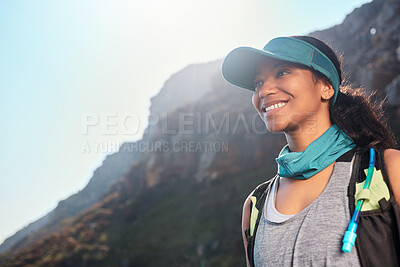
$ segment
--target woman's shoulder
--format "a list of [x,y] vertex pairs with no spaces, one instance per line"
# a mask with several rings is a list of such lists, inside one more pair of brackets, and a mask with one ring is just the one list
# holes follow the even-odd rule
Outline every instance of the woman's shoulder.
[[385,160],[389,158],[394,160],[400,160],[400,150],[394,149],[385,149],[384,153],[385,159]]
[[243,217],[244,219],[245,217],[247,222],[247,219],[250,215],[251,199],[253,197],[257,198],[256,199],[260,198],[267,188],[276,178],[276,175],[275,177],[269,180],[258,185],[247,197],[244,202],[243,209]]
[[262,197],[263,194],[267,192],[266,191],[269,185],[273,183],[276,180],[277,176],[276,176],[271,179],[258,185],[253,191],[249,194],[244,202],[243,209],[243,218],[247,219],[250,215],[251,200],[253,196],[257,200]]
[[400,171],[400,150],[394,149],[386,149],[384,152],[384,157],[385,163],[388,173],[388,175],[393,174],[392,176],[398,176]]
[[384,152],[384,158],[387,171],[392,189],[397,203],[400,205],[400,150],[394,149],[386,149]]

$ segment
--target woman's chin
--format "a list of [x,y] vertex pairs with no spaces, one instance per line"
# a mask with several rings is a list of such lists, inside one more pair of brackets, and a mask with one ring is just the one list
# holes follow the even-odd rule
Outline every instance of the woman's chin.
[[265,121],[265,124],[269,132],[274,133],[284,132],[286,128],[286,125],[274,122],[267,121],[266,123]]

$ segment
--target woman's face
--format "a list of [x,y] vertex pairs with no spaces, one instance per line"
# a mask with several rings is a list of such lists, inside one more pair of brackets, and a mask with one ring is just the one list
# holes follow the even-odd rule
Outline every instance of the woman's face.
[[317,124],[318,120],[329,118],[329,102],[322,100],[323,92],[328,85],[324,82],[315,80],[311,71],[301,66],[301,65],[274,59],[262,60],[258,65],[254,80],[255,90],[252,100],[254,106],[266,125],[269,131],[274,132],[283,132],[288,133],[309,130]]

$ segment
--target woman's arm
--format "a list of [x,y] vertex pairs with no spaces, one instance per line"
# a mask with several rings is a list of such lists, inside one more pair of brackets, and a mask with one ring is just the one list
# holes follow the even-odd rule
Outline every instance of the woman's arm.
[[393,192],[396,202],[400,205],[400,152],[399,150],[391,149],[386,149],[384,152],[384,157],[387,170],[389,178]]
[[250,267],[250,264],[248,260],[247,253],[247,241],[245,233],[245,229],[249,229],[250,225],[250,207],[251,203],[250,196],[251,196],[253,192],[246,198],[246,199],[243,206],[242,217],[242,234],[244,246],[245,250],[246,262],[247,267]]

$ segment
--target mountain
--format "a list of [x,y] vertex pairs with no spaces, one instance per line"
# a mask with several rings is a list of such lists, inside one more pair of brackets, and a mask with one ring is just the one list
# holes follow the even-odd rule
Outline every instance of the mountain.
[[[95,170],[87,186],[79,192],[60,202],[55,209],[43,217],[20,230],[12,236],[6,239],[0,246],[0,255],[5,253],[10,250],[14,251],[26,246],[48,234],[50,232],[55,232],[72,217],[82,212],[96,203],[103,197],[111,185],[123,176],[135,162],[137,162],[142,152],[133,148],[138,147],[145,142],[142,140],[137,142],[128,142],[123,144],[117,153],[106,156],[100,167]],[[218,71],[220,60],[206,64],[191,65],[171,77],[160,91],[158,95],[152,98],[152,106],[150,110],[151,114],[150,118],[156,118],[164,116],[169,110],[173,110],[183,102],[195,101],[208,90],[211,90],[211,81],[210,77]],[[145,133],[150,133],[152,130],[153,121],[149,121],[149,126]]]
[[342,24],[333,27],[322,31],[317,31],[310,34],[331,44],[337,51],[341,51],[345,60],[344,65],[344,73],[347,74],[347,80],[355,86],[362,86],[366,88],[368,92],[377,91],[377,96],[381,99],[388,97],[388,102],[393,105],[400,105],[399,83],[400,77],[400,41],[399,37],[400,29],[400,19],[399,21],[400,8],[399,1],[375,0],[356,9],[346,17]]
[[[243,266],[244,260],[240,229],[241,206],[245,198],[256,185],[273,176],[276,171],[274,158],[285,143],[283,136],[268,133],[251,104],[251,92],[229,85],[221,76],[221,60],[190,66],[172,76],[165,84],[158,95],[152,99],[148,128],[142,140],[132,143],[126,143],[115,156],[115,162],[106,160],[109,172],[104,169],[103,181],[93,183],[99,185],[77,193],[84,199],[93,199],[81,207],[70,198],[61,203],[54,212],[51,222],[44,221],[43,226],[31,231],[10,246],[7,253],[0,257],[0,266],[235,266]],[[400,20],[400,2],[377,0],[354,10],[340,25],[310,34],[329,42],[333,47],[342,52],[346,60],[345,69],[348,74],[348,81],[356,86],[364,85],[368,91],[378,90],[377,98],[382,99],[388,94],[388,104],[385,108],[391,125],[398,139],[400,135],[400,88],[399,84],[400,52],[399,44]],[[93,191],[99,191],[97,200],[88,197]],[[95,174],[103,173],[102,165]],[[122,164],[122,169],[116,164]],[[71,206],[80,208],[74,210]]]
[[[57,231],[66,219],[73,217],[99,201],[108,190],[109,186],[120,178],[124,173],[128,171],[131,165],[139,159],[139,153],[126,152],[123,148],[120,152],[107,156],[102,163],[102,165],[95,170],[91,179],[87,186],[81,191],[58,203],[58,206],[52,211],[43,217],[20,230],[12,236],[6,239],[0,247],[0,255],[12,249],[16,250],[20,248],[28,245],[50,232]],[[123,144],[125,147],[127,144]]]

